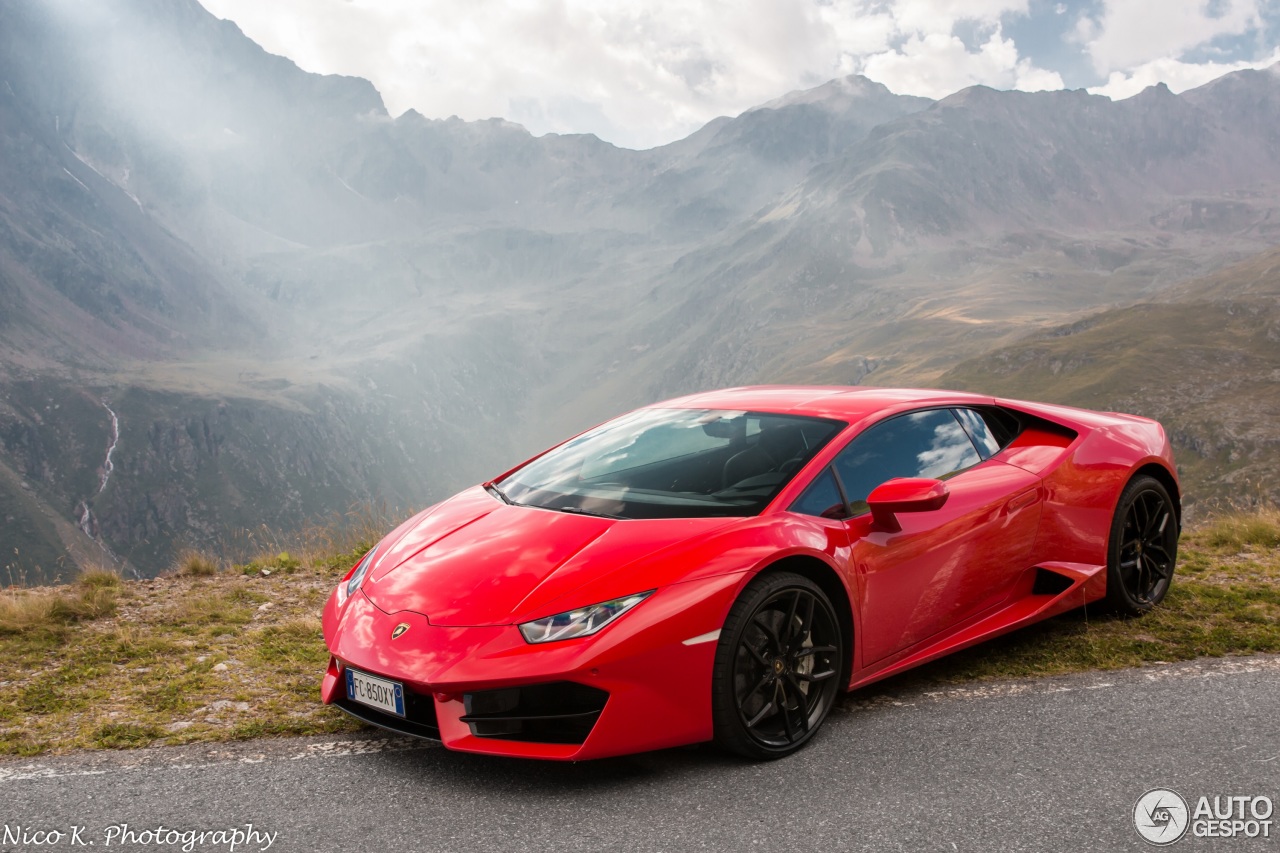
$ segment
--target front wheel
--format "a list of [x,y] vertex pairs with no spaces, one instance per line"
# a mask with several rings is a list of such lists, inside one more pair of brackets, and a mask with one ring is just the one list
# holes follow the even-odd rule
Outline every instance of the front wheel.
[[1133,479],[1122,492],[1111,527],[1108,556],[1106,601],[1111,610],[1128,615],[1137,615],[1149,611],[1165,597],[1171,584],[1176,561],[1179,530],[1175,506],[1165,486],[1155,479],[1144,475]]
[[775,759],[790,755],[810,740],[826,717],[838,694],[844,643],[836,615],[828,596],[812,581],[791,572],[779,572],[758,577],[749,584],[730,610],[718,643],[713,674],[713,716],[716,742],[726,749],[754,759]]

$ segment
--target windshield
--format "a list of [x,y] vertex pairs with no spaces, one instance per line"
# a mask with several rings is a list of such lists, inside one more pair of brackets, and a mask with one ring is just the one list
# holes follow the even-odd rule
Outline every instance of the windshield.
[[658,408],[638,410],[600,426],[552,450],[495,484],[503,498],[515,504],[623,518],[673,518],[753,515],[759,513],[816,452],[843,427],[843,423],[823,419],[745,411]]

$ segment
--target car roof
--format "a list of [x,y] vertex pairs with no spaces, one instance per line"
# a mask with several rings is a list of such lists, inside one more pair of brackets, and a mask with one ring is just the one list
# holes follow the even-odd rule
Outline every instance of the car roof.
[[881,412],[900,411],[918,406],[943,405],[992,405],[993,397],[953,391],[926,389],[884,388],[869,386],[774,386],[746,386],[699,393],[655,404],[650,408],[695,408],[745,410],[828,418],[852,423]]

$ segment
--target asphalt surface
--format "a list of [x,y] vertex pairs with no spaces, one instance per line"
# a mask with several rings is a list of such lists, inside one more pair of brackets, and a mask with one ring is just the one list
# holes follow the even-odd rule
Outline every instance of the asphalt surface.
[[[181,850],[187,840],[178,834],[154,839],[146,830],[269,832],[272,851],[679,851],[775,849],[789,851],[1097,851],[1153,849],[1134,830],[1132,814],[1136,800],[1152,787],[1172,788],[1194,805],[1200,796],[1266,796],[1280,804],[1280,657],[1263,656],[945,689],[891,685],[847,698],[809,748],[784,761],[752,765],[701,747],[575,765],[487,759],[375,734],[341,740],[299,739],[100,753],[0,762],[0,850],[140,850]],[[1280,851],[1280,838],[1197,838],[1188,833],[1173,850]],[[229,839],[208,835],[188,850],[231,850]],[[31,831],[68,833],[39,847]],[[264,849],[263,837],[233,846],[239,851]],[[1279,808],[1271,817],[1273,837],[1280,828]],[[123,843],[122,823],[135,835]]]

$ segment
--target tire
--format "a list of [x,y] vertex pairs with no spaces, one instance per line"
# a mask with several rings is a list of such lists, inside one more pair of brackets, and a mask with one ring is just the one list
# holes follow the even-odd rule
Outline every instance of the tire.
[[1111,525],[1108,550],[1106,606],[1112,611],[1127,615],[1138,615],[1148,612],[1163,600],[1171,584],[1176,563],[1179,527],[1175,506],[1165,486],[1152,477],[1141,475],[1130,481],[1121,494]]
[[840,689],[844,642],[837,617],[828,596],[813,581],[788,571],[757,576],[743,591],[730,610],[718,641],[713,672],[712,703],[715,740],[722,748],[753,759],[778,759],[797,751],[813,737],[834,704]]

